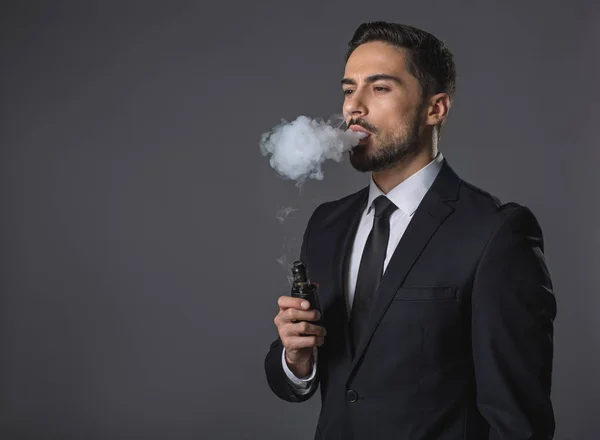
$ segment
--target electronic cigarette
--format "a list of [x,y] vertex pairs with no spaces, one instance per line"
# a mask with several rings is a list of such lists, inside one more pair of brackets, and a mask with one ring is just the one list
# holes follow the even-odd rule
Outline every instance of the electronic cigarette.
[[[293,297],[305,299],[310,303],[309,309],[313,309],[318,310],[321,314],[320,306],[318,301],[317,290],[318,290],[317,286],[309,281],[307,274],[307,268],[305,264],[299,260],[293,263],[292,269],[293,281],[291,291],[291,296]],[[320,325],[321,318],[317,321],[311,321],[312,324]]]

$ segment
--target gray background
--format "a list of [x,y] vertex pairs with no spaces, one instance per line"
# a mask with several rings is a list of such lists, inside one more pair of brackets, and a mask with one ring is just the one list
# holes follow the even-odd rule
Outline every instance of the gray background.
[[[593,1],[525,1],[333,2],[263,1],[259,2],[94,2],[24,1],[2,2],[0,30],[1,191],[0,270],[0,439],[311,439],[320,405],[318,397],[300,406],[283,402],[270,393],[264,377],[263,358],[275,334],[276,297],[288,293],[287,264],[296,258],[307,218],[319,202],[347,195],[365,185],[368,177],[353,171],[348,162],[326,164],[324,181],[310,181],[300,193],[293,183],[279,178],[258,150],[259,136],[284,118],[328,116],[341,111],[341,80],[346,44],[361,21],[381,19],[419,25],[444,39],[454,51],[458,68],[458,93],[440,146],[453,167],[465,179],[503,198],[530,206],[545,231],[548,260],[558,298],[553,396],[557,418],[557,440],[592,440],[600,438],[599,334],[600,228],[598,154],[600,5]],[[283,206],[297,209],[281,223],[276,214]]]

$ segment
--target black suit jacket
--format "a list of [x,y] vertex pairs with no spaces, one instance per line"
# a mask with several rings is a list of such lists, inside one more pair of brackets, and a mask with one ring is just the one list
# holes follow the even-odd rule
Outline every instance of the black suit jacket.
[[428,440],[545,440],[553,438],[555,423],[550,395],[553,351],[553,321],[556,314],[556,304],[550,277],[544,260],[542,231],[531,210],[516,203],[501,204],[496,198],[460,179],[445,160],[436,179],[419,206],[391,259],[378,289],[364,336],[354,354],[351,350],[344,293],[348,259],[355,232],[368,197],[368,188],[339,200],[320,205],[310,218],[303,239],[301,259],[306,262],[311,280],[318,284],[323,324],[328,333],[319,352],[316,384],[308,395],[297,395],[289,384],[281,365],[282,345],[279,338],[272,343],[265,360],[267,381],[273,392],[286,401],[301,402],[311,397],[320,384],[322,405],[314,439],[326,440],[375,440],[379,439]]

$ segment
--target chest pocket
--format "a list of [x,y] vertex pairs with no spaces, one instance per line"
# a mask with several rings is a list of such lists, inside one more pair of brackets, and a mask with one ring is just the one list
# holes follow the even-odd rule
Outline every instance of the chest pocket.
[[394,319],[394,324],[405,329],[412,329],[420,327],[427,327],[431,329],[441,329],[445,327],[456,325],[459,315],[459,305],[457,298],[458,287],[452,285],[438,286],[404,286],[397,289],[387,313]]

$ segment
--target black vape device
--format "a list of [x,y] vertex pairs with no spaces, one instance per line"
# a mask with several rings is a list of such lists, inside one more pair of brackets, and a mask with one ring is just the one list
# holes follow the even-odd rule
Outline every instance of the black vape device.
[[[292,269],[293,281],[291,291],[291,296],[307,300],[310,304],[309,309],[313,309],[318,310],[320,314],[321,312],[317,294],[318,287],[309,281],[307,274],[307,266],[301,261],[297,261],[293,263]],[[321,318],[317,321],[311,321],[311,324],[320,325]]]

